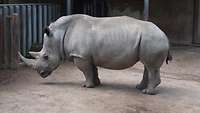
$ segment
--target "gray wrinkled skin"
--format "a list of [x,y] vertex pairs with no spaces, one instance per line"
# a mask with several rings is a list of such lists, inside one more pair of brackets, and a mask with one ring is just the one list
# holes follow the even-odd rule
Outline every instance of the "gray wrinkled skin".
[[[57,68],[62,61],[64,57],[68,60],[73,61],[76,66],[82,71],[86,79],[85,83],[82,86],[90,88],[100,85],[100,81],[98,77],[98,73],[97,66],[109,69],[113,69],[116,70],[128,68],[140,61],[143,63],[145,68],[142,81],[136,87],[146,94],[155,94],[155,88],[161,83],[160,76],[160,68],[167,57],[169,61],[169,44],[168,39],[164,33],[155,25],[153,23],[139,20],[129,17],[125,16],[117,17],[110,17],[98,18],[79,14],[77,15],[65,16],[60,18],[53,23],[47,28],[49,28],[44,35],[44,42],[42,50],[38,53],[30,52],[31,55],[35,57],[35,59],[27,59],[20,55],[22,60],[28,65],[31,66],[39,72],[42,77],[47,77],[51,72]],[[63,35],[64,36],[64,43],[63,40]]]

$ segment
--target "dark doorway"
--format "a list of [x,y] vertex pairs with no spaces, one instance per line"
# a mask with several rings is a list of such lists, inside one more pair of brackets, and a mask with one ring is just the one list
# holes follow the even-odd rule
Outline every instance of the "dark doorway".
[[102,17],[107,16],[107,11],[108,13],[107,8],[108,10],[107,5],[107,4],[105,0],[80,0],[82,1],[78,0],[74,0],[73,3],[73,13],[76,14],[85,14],[98,17]]
[[194,5],[195,6],[194,9],[194,35],[193,42],[196,43],[200,44],[200,1],[199,0],[195,0]]

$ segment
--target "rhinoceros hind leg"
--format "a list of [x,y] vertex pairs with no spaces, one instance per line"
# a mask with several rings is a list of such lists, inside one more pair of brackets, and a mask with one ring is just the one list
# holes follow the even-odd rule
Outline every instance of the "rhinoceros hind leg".
[[82,71],[84,75],[86,80],[83,84],[82,86],[84,87],[91,88],[95,87],[94,78],[95,78],[94,75],[93,67],[90,62],[87,61],[77,57],[74,57],[74,64]]
[[156,94],[156,92],[155,88],[161,83],[160,76],[160,69],[148,68],[147,67],[148,73],[148,83],[146,88],[142,90],[143,93],[152,95]]
[[148,80],[148,71],[146,67],[144,66],[145,67],[144,70],[142,81],[141,80],[140,84],[137,84],[136,87],[137,89],[142,90],[146,88],[147,88]]

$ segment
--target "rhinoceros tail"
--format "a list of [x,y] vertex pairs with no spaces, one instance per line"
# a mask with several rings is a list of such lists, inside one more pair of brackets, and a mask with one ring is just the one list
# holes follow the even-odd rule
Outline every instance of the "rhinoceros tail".
[[173,60],[171,53],[170,55],[170,51],[168,51],[168,54],[166,60],[166,64],[168,64],[168,61],[172,61],[172,58]]

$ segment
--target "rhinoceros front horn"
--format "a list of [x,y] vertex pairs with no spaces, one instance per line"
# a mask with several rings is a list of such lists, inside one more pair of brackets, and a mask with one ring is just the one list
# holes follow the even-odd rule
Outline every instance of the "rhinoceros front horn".
[[35,68],[36,64],[36,60],[35,59],[31,59],[25,58],[19,51],[18,53],[20,58],[26,65],[31,67],[34,68]]

